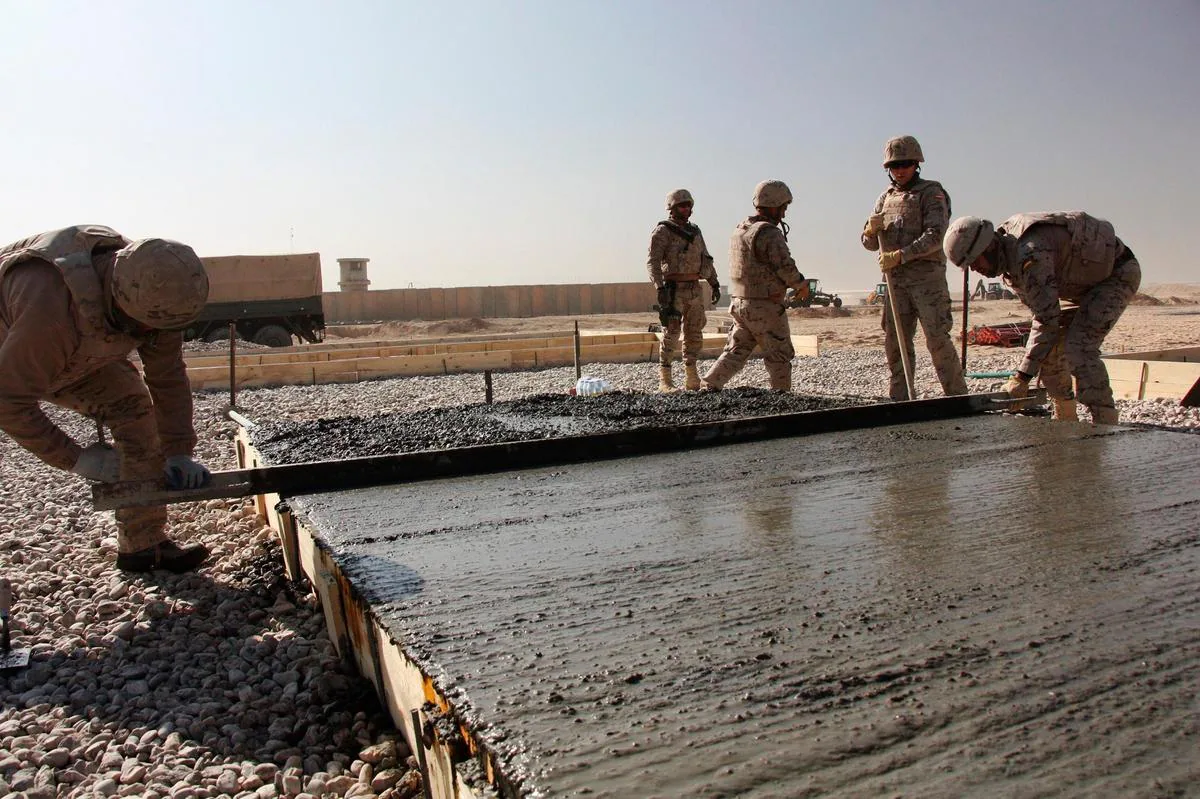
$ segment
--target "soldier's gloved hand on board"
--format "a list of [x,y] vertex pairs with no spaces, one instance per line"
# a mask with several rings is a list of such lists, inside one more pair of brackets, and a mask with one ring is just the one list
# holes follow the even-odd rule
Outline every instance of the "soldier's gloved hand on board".
[[869,216],[864,228],[864,233],[869,236],[875,236],[884,229],[884,214],[880,213],[874,213]]
[[721,296],[720,289],[721,289],[720,284],[716,282],[710,283],[712,294],[712,304],[715,305],[719,302]]
[[85,478],[97,482],[110,483],[119,481],[119,455],[115,449],[107,445],[96,443],[83,449],[71,471]]
[[1014,376],[1010,377],[1003,386],[1002,391],[1008,393],[1012,398],[1017,399],[1027,397],[1029,392],[1028,389],[1031,377],[1018,371]]
[[164,470],[168,486],[172,489],[190,489],[203,487],[211,481],[211,472],[202,464],[187,455],[176,455],[166,459]]
[[902,263],[902,252],[898,250],[883,251],[879,257],[879,265],[883,271],[891,270]]

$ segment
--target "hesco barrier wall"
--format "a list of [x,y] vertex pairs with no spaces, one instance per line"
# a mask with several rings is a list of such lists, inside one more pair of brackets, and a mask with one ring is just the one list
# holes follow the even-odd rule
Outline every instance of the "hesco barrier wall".
[[323,306],[327,323],[470,318],[507,318],[641,312],[649,312],[655,303],[655,290],[649,281],[633,283],[533,285],[408,289],[353,292],[327,292],[323,294]]

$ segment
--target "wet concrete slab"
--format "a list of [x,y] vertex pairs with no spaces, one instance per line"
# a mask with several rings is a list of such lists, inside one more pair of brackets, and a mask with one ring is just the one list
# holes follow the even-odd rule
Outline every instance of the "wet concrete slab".
[[741,796],[1184,795],[1199,780],[1197,690],[1200,679],[1200,436],[989,416],[735,445],[713,449],[295,498],[291,504],[305,525],[317,534],[389,635],[428,673],[474,736],[493,753],[506,792],[538,796]]

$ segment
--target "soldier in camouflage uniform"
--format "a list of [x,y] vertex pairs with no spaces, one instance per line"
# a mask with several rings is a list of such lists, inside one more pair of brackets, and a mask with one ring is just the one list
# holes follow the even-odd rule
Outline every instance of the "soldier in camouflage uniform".
[[891,139],[885,144],[884,165],[888,172],[891,185],[878,199],[861,235],[861,244],[870,251],[880,250],[879,261],[882,270],[887,272],[904,340],[900,341],[888,302],[882,317],[886,357],[890,372],[889,396],[894,400],[908,399],[900,346],[905,346],[908,363],[915,364],[914,338],[918,321],[921,325],[937,376],[946,395],[966,394],[967,390],[961,364],[950,335],[952,320],[942,241],[949,219],[949,198],[940,183],[921,178],[919,165],[924,159],[919,143],[910,135]]
[[[0,426],[14,441],[50,465],[99,482],[163,478],[174,487],[199,487],[211,479],[208,470],[191,457],[197,439],[192,422],[192,394],[182,356],[182,329],[201,312],[208,296],[208,280],[202,263],[189,246],[159,238],[131,242],[110,228],[88,225],[47,232],[0,248]],[[180,573],[198,567],[208,554],[203,544],[180,547],[165,537],[166,509],[159,507],[117,510],[118,544],[117,567],[131,572],[163,568]],[[117,449],[98,443],[83,447],[53,423],[38,404],[43,401],[74,410],[110,427]],[[135,348],[140,355],[142,374],[127,357]]]
[[757,344],[760,349],[772,389],[787,391],[791,389],[792,360],[794,353],[784,302],[786,291],[791,286],[799,299],[808,299],[809,289],[806,279],[799,271],[787,245],[787,226],[782,220],[793,197],[789,189],[782,181],[768,180],[758,184],[752,198],[758,213],[738,224],[730,240],[730,312],[734,323],[724,348],[716,363],[704,377],[705,388],[719,390],[742,369]]
[[1027,396],[1029,383],[1039,373],[1054,404],[1056,419],[1076,420],[1076,398],[1089,408],[1095,424],[1117,424],[1118,416],[1106,367],[1100,357],[1101,344],[1138,290],[1141,279],[1140,266],[1132,251],[1116,236],[1112,224],[1079,211],[1066,212],[1017,214],[995,228],[990,221],[974,217],[961,217],[950,226],[945,238],[945,251],[952,262],[991,278],[1002,277],[1033,314],[1033,325],[1021,367],[1003,388],[1016,398]]
[[672,362],[678,351],[681,332],[683,339],[682,355],[685,367],[685,389],[697,390],[701,387],[696,365],[703,343],[703,329],[706,323],[705,308],[709,301],[699,281],[707,280],[712,292],[711,302],[715,304],[721,295],[719,281],[700,229],[689,221],[694,207],[693,197],[687,189],[677,189],[667,194],[666,207],[670,217],[658,223],[651,236],[647,266],[650,279],[656,288],[659,307],[671,320],[664,327],[660,353],[660,391],[673,391]]

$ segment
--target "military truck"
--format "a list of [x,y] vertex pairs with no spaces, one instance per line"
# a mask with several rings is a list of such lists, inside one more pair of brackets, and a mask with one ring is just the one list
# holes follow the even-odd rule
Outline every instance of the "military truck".
[[321,263],[319,253],[277,255],[201,257],[211,282],[208,302],[198,318],[184,333],[185,340],[218,341],[228,339],[230,322],[236,325],[237,338],[273,347],[291,346],[296,338],[313,344],[323,340],[325,327],[322,299]]
[[789,289],[785,301],[785,306],[791,308],[802,307],[806,308],[815,305],[829,307],[840,308],[843,304],[841,299],[838,295],[821,291],[819,279],[808,279],[809,295],[806,301],[796,298],[793,290]]

